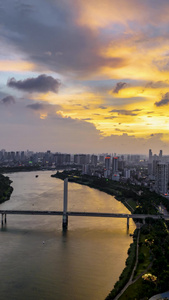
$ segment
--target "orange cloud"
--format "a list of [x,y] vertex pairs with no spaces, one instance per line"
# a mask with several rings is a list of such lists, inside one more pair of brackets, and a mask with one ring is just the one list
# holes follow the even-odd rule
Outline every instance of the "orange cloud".
[[133,25],[129,26],[128,22],[135,22],[143,24],[147,23],[156,25],[158,21],[164,22],[168,22],[169,4],[163,1],[158,1],[154,0],[150,1],[128,0],[129,1],[123,0],[116,1],[108,0],[104,0],[106,1],[99,0],[83,1],[75,0],[75,5],[79,8],[78,22],[80,25],[87,26],[93,29],[109,27],[113,24],[117,25],[119,23],[124,25],[129,28]]
[[18,61],[4,60],[2,61],[1,59],[0,64],[0,71],[13,72],[31,71],[35,69],[35,65],[32,63],[25,61]]

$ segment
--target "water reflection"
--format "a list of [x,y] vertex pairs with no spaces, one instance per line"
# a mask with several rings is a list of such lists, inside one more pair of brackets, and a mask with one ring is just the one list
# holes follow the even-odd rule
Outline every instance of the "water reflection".
[[[69,217],[68,231],[62,231],[62,216],[22,216],[10,215],[7,220],[7,224],[1,228],[1,233],[0,237],[1,247],[0,255],[1,263],[1,271],[0,275],[1,287],[0,295],[1,299],[16,300],[24,299],[65,300],[103,300],[112,288],[124,267],[128,248],[132,240],[128,233],[132,233],[135,227],[133,222],[130,219],[130,229],[127,233],[126,219],[97,218],[85,217]],[[1,209],[20,209],[63,210],[63,181],[50,177],[51,172],[39,172],[39,177],[35,179],[35,172],[30,173],[17,173],[9,175],[13,181],[14,191],[10,201],[5,202],[1,205]],[[96,211],[110,212],[125,213],[129,211],[119,202],[109,195],[90,188],[73,183],[69,183],[68,209],[74,211]]]

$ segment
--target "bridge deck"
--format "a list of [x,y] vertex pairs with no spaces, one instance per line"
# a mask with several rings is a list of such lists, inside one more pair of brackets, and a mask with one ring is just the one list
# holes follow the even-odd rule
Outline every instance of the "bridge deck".
[[[78,212],[68,211],[67,214],[69,216],[78,216],[97,217],[103,217],[122,218],[141,219],[150,218],[157,219],[164,218],[165,220],[169,220],[169,216],[159,215],[155,215],[137,214],[132,214],[114,213],[110,213],[92,212]],[[63,211],[50,211],[32,210],[0,210],[0,214],[6,214],[17,215],[15,214],[22,215],[50,215],[48,216],[55,215],[63,215]]]

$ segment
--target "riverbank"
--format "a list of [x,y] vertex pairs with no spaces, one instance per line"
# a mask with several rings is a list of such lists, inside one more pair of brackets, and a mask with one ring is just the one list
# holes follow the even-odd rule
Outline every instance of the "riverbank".
[[[137,300],[149,298],[155,294],[162,292],[168,289],[169,275],[169,266],[167,263],[167,259],[169,259],[169,235],[168,230],[169,228],[168,223],[163,220],[155,221],[154,222],[150,217],[143,226],[141,223],[139,242],[138,240],[138,263],[135,265],[136,259],[136,243],[138,230],[136,230],[133,237],[133,241],[128,252],[128,257],[126,261],[126,266],[119,278],[119,281],[115,284],[113,289],[107,297],[106,300],[120,299],[120,300],[129,299],[133,299]],[[157,194],[139,186],[133,186],[116,182],[103,178],[98,178],[90,176],[82,175],[76,171],[72,172],[64,172],[60,173],[58,172],[51,176],[64,180],[67,176],[70,182],[73,182],[89,186],[105,192],[113,196],[115,196],[116,200],[120,201],[133,213],[158,214],[158,204],[165,202],[164,198]],[[127,288],[122,295],[117,298],[116,297],[128,282],[135,264],[134,275]],[[161,270],[161,265],[164,268]]]
[[16,166],[0,167],[0,174],[9,173],[23,172],[40,171],[49,171],[66,170],[64,169],[69,170],[73,168],[79,168],[82,166],[78,165],[66,165],[68,166],[62,165],[57,165],[57,166],[53,168],[52,166],[46,166],[34,165],[26,166],[22,165],[20,166]]
[[11,194],[13,191],[13,187],[11,185],[12,181],[10,180],[8,176],[3,176],[5,175],[0,174],[0,204],[10,199]]

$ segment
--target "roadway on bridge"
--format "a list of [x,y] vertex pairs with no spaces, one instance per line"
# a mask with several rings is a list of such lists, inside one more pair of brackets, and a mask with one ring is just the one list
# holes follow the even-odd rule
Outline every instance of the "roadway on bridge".
[[[79,212],[67,211],[67,215],[70,216],[75,216],[98,217],[103,217],[122,218],[141,219],[149,218],[158,219],[164,218],[165,220],[169,220],[169,216],[159,215],[155,215],[137,214],[132,214],[114,213],[110,213],[92,212]],[[37,210],[39,211],[33,210],[0,210],[0,214],[5,215],[9,214],[14,215],[18,214],[19,215],[59,215],[63,215],[63,211],[45,211]]]

